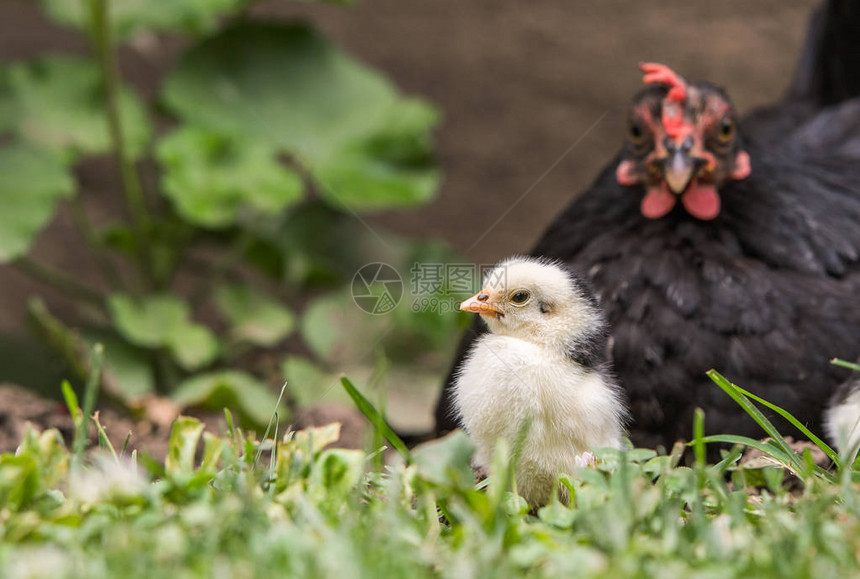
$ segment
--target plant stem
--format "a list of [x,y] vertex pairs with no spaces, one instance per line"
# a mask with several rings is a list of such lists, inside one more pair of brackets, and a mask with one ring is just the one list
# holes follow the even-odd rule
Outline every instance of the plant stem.
[[117,269],[108,256],[103,247],[100,246],[93,234],[93,227],[85,208],[81,195],[75,195],[71,204],[73,221],[78,233],[88,246],[96,264],[99,268],[106,282],[114,288],[125,288],[125,284]]
[[[91,348],[80,334],[67,326],[50,312],[44,302],[38,298],[30,298],[27,304],[28,317],[38,337],[49,347],[58,353],[74,375],[83,382],[87,381],[91,375],[92,369],[92,357]],[[102,372],[99,390],[113,402],[129,409],[129,399],[110,372]]]
[[89,370],[86,357],[86,345],[82,338],[62,323],[50,312],[42,299],[34,297],[27,301],[27,311],[28,317],[38,337],[53,350],[58,353],[71,371],[76,377],[85,382],[89,374]]
[[35,279],[51,286],[70,296],[85,300],[101,307],[105,306],[103,296],[98,292],[62,271],[51,266],[44,264],[25,256],[18,259],[13,263],[14,267],[23,273]]
[[143,189],[133,161],[129,154],[125,143],[119,102],[119,74],[111,36],[109,17],[109,0],[90,0],[91,34],[99,65],[102,73],[108,120],[112,144],[120,169],[126,203],[134,228],[142,269],[148,281],[152,283],[151,261],[148,240],[148,235],[150,218],[143,193]]
[[89,423],[94,409],[99,386],[100,378],[104,357],[104,348],[102,344],[95,344],[92,349],[89,373],[85,388],[83,406],[79,424],[76,425],[76,429],[73,446],[74,450],[74,458],[77,465],[81,465],[88,437]]

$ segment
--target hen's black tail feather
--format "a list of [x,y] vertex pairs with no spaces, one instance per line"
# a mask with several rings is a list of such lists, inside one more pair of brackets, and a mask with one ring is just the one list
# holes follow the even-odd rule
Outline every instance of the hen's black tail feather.
[[805,100],[820,106],[827,106],[860,96],[860,0],[827,0],[816,11],[812,18],[805,45],[789,94],[789,99]]

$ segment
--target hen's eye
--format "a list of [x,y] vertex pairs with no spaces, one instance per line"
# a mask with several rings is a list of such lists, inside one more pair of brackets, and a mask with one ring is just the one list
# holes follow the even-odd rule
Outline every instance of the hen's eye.
[[731,139],[734,135],[735,131],[735,126],[734,122],[730,119],[723,119],[720,124],[719,131],[719,136],[722,141],[727,141]]
[[529,300],[531,296],[530,292],[523,290],[517,290],[512,294],[510,298],[510,302],[515,305],[524,305]]
[[635,123],[631,123],[628,130],[631,141],[635,143],[639,143],[644,139],[644,134],[642,128],[639,124]]

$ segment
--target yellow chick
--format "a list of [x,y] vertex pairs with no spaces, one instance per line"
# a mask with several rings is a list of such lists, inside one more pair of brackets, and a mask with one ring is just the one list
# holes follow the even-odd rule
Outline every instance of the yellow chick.
[[[489,469],[494,447],[501,437],[511,444],[525,423],[530,424],[519,461],[515,468],[516,490],[532,505],[543,505],[551,500],[559,473],[571,473],[575,467],[592,461],[591,449],[603,447],[622,448],[623,424],[626,414],[620,389],[611,375],[606,358],[607,330],[601,313],[594,298],[574,275],[558,263],[533,258],[513,257],[501,263],[486,277],[482,291],[460,304],[460,309],[481,315],[491,331],[476,341],[460,368],[455,383],[455,406],[463,426],[476,446],[476,464]],[[566,503],[567,494],[562,486],[560,497]]]

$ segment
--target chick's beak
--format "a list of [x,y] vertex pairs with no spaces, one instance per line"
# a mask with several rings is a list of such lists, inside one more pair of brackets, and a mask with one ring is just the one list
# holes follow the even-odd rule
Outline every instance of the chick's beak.
[[486,289],[483,289],[476,295],[464,301],[460,305],[460,310],[476,313],[483,315],[503,315],[502,309],[497,306],[492,299],[492,293]]

